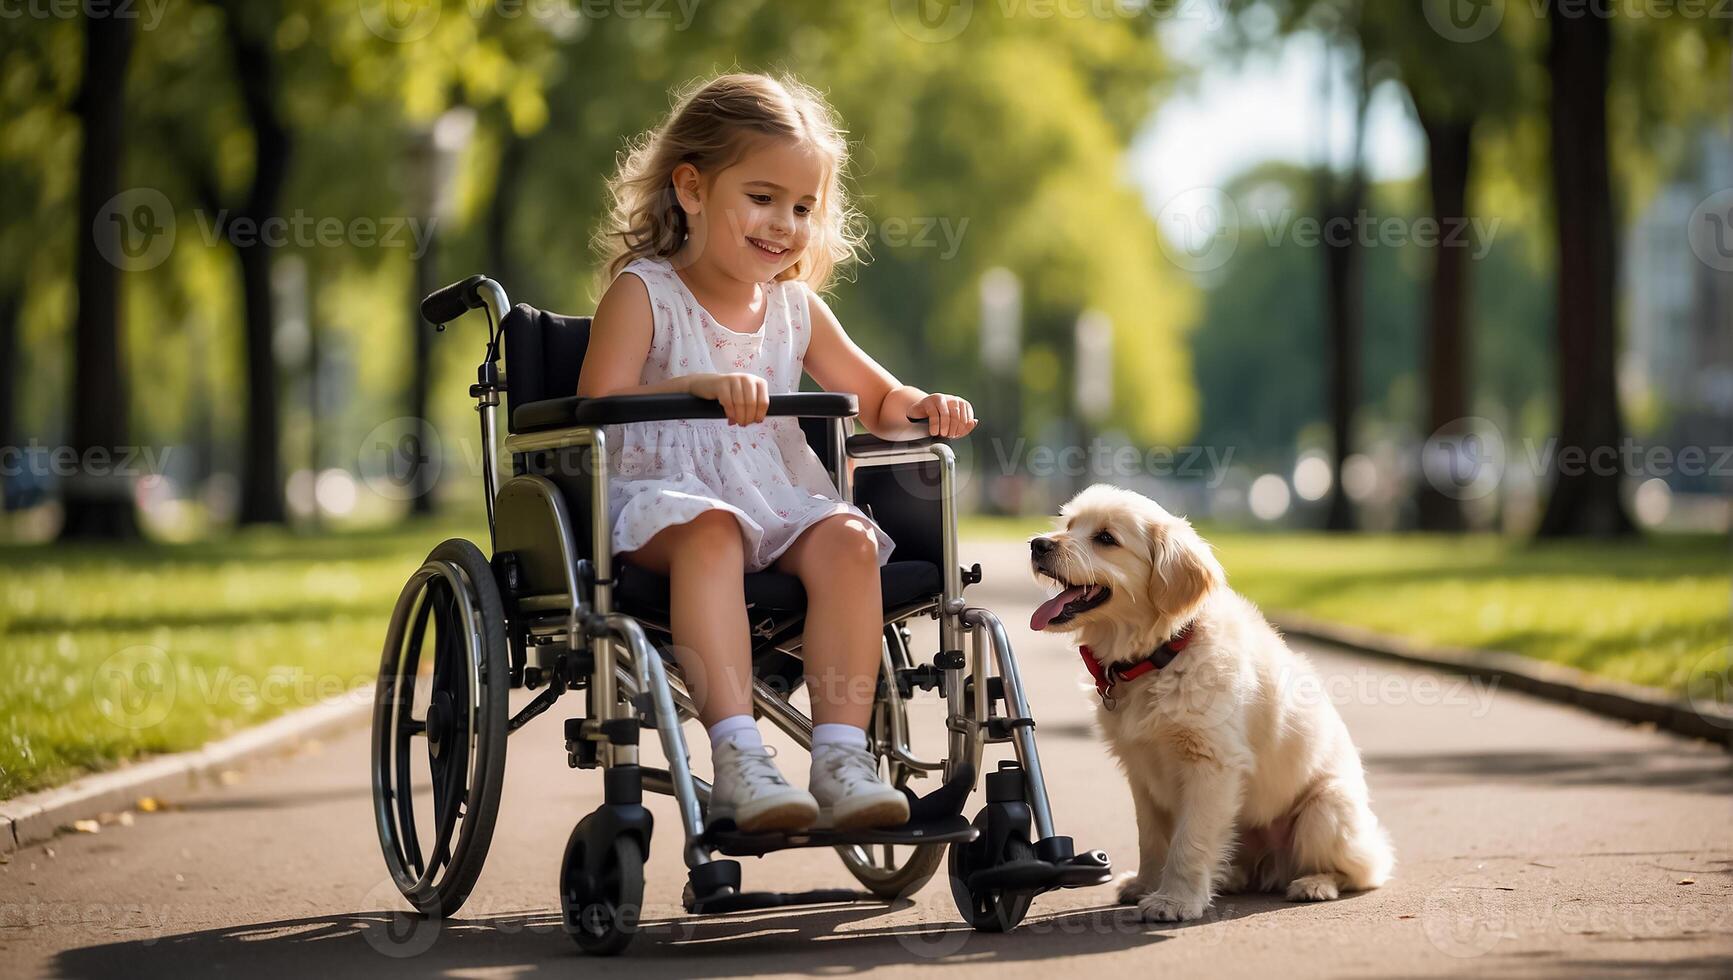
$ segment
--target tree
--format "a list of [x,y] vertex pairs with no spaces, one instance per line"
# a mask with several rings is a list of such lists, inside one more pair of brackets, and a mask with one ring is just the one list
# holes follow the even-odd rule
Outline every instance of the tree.
[[[1447,39],[1432,28],[1417,5],[1396,4],[1379,7],[1375,44],[1407,89],[1427,145],[1427,186],[1432,220],[1443,236],[1468,221],[1475,135],[1484,120],[1506,121],[1515,101],[1514,57],[1502,32],[1472,42]],[[1426,398],[1425,432],[1434,434],[1458,425],[1470,412],[1473,385],[1470,310],[1472,306],[1470,241],[1453,245],[1444,238],[1430,250],[1431,267],[1426,301],[1424,370]],[[1417,521],[1422,530],[1458,531],[1466,527],[1460,501],[1424,478],[1416,486]]]
[[[33,292],[59,289],[74,265],[70,252],[72,220],[64,215],[75,210],[77,142],[61,135],[76,131],[77,120],[72,114],[77,95],[77,81],[50,69],[57,57],[75,57],[85,41],[83,23],[27,28],[10,18],[0,18],[0,45],[8,54],[0,73],[0,185],[9,191],[0,197],[0,447],[19,447],[27,413],[21,401],[35,364],[24,336],[24,312]],[[5,497],[11,490],[27,488],[22,472],[6,472],[0,483],[0,503],[9,508],[23,502]]]
[[[1355,530],[1355,513],[1344,483],[1345,462],[1354,449],[1354,416],[1359,406],[1364,325],[1364,254],[1357,234],[1325,234],[1323,243],[1328,361],[1328,417],[1332,438],[1332,477],[1323,527],[1331,531]],[[1351,151],[1346,176],[1336,176],[1326,155],[1319,163],[1319,194],[1325,229],[1357,227],[1356,220],[1364,208],[1366,185],[1364,140],[1371,85],[1370,53],[1359,38],[1361,11],[1357,2],[1339,13],[1341,26],[1326,41],[1332,51],[1347,47],[1355,57]],[[1332,58],[1326,58],[1323,103],[1329,107]]]
[[1551,492],[1537,534],[1543,537],[1587,536],[1612,537],[1635,533],[1621,496],[1622,467],[1605,463],[1605,453],[1616,452],[1623,432],[1615,375],[1617,340],[1615,317],[1616,252],[1607,124],[1611,18],[1555,4],[1547,9],[1551,34],[1547,50],[1552,183],[1557,254],[1556,294],[1559,433],[1557,452],[1550,458]]
[[125,82],[133,43],[131,18],[87,15],[85,22],[85,74],[76,105],[84,139],[79,158],[77,276],[78,294],[74,327],[75,349],[72,400],[72,443],[81,471],[71,480],[64,495],[65,515],[61,536],[68,539],[111,539],[137,536],[138,528],[129,482],[115,475],[83,471],[103,456],[110,461],[122,460],[128,436],[128,392],[120,296],[120,271],[112,259],[123,254],[120,239],[125,230],[103,213],[118,192],[125,146],[124,133]]
[[[243,454],[239,524],[281,523],[285,516],[281,458],[277,371],[273,347],[276,308],[271,279],[272,246],[259,235],[231,235],[245,310],[247,417]],[[275,5],[223,0],[224,25],[228,56],[254,138],[253,175],[233,212],[234,218],[258,229],[266,219],[277,216],[294,144],[279,107],[278,73],[270,32],[281,12]],[[208,206],[215,212],[225,211],[212,182]]]
[[[434,16],[431,36],[398,35],[347,0],[208,0],[199,6],[173,8],[153,40],[151,124],[139,136],[169,162],[164,184],[184,184],[201,211],[197,224],[210,227],[233,257],[242,308],[245,420],[242,449],[240,523],[272,523],[284,520],[282,386],[273,343],[278,313],[272,287],[274,257],[288,250],[315,250],[308,263],[320,283],[334,277],[316,274],[321,265],[360,269],[376,266],[432,233],[427,216],[408,209],[403,178],[404,138],[454,103],[486,105],[510,96],[519,106],[540,99],[534,77],[545,69],[546,31],[530,17],[490,18],[481,32],[460,0]],[[431,353],[425,350],[401,375],[419,415],[426,415]],[[293,230],[281,236],[260,233],[305,219],[339,222],[341,244]],[[430,330],[410,303],[399,300],[389,308],[403,317],[412,347]],[[348,233],[355,217],[372,221],[370,241]],[[389,232],[397,216],[420,222],[419,232]],[[232,151],[250,144],[250,155]]]
[[988,267],[1010,267],[1025,283],[1024,433],[1033,434],[1068,412],[1070,338],[1079,309],[1100,308],[1114,323],[1116,386],[1112,424],[1138,443],[1179,442],[1196,428],[1196,401],[1183,332],[1197,294],[1162,258],[1155,223],[1120,171],[1124,147],[1146,120],[1163,67],[1151,36],[1158,16],[1019,17],[977,4],[962,36],[939,43],[918,39],[871,5],[807,3],[792,17],[788,5],[699,5],[686,31],[650,20],[596,19],[561,47],[561,70],[547,99],[551,119],[523,147],[521,199],[560,201],[560,207],[494,208],[490,214],[509,218],[514,263],[513,297],[536,305],[581,310],[593,301],[592,281],[571,272],[604,203],[602,182],[624,140],[652,125],[667,110],[669,89],[720,70],[790,71],[827,92],[849,130],[854,187],[872,257],[836,287],[830,301],[853,338],[910,382],[974,393],[984,388],[978,353],[978,279]]
[[[294,136],[283,115],[281,77],[272,36],[284,10],[278,0],[244,3],[237,0],[212,0],[211,6],[220,11],[220,35],[213,39],[220,57],[209,59],[210,46],[187,50],[188,64],[174,66],[182,72],[198,69],[198,84],[190,86],[186,103],[167,98],[156,127],[167,136],[163,145],[203,211],[201,218],[225,238],[234,258],[242,306],[244,420],[241,453],[240,498],[237,519],[240,524],[282,523],[286,516],[280,447],[281,433],[278,372],[273,344],[276,314],[271,275],[273,243],[260,231],[279,214],[282,192],[289,175]],[[227,180],[216,151],[218,120],[229,121],[214,109],[208,87],[220,78],[232,85],[241,110],[239,121],[251,143],[250,170],[243,181]]]

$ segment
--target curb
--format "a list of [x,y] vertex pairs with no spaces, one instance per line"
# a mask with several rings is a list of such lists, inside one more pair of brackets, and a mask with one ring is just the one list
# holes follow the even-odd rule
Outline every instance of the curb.
[[1715,742],[1733,751],[1733,705],[1696,704],[1657,689],[1597,677],[1566,666],[1506,652],[1465,648],[1428,646],[1362,628],[1324,621],[1296,613],[1278,611],[1269,613],[1268,619],[1285,635],[1331,644],[1373,657],[1496,679],[1503,686],[1550,700],[1575,706],[1603,716],[1635,723],[1650,723],[1662,730]]
[[352,727],[371,713],[371,691],[360,701],[355,691],[293,712],[195,750],[152,758],[120,769],[83,777],[63,786],[0,802],[0,855],[50,839],[72,822],[105,813],[130,809],[140,797],[179,794],[216,779],[219,773],[246,762],[291,752],[308,739]]

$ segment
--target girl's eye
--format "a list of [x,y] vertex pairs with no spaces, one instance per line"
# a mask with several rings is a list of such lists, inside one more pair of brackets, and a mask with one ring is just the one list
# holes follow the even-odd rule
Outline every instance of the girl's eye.
[[764,194],[748,194],[749,199],[758,204],[765,205],[771,203],[771,196]]
[[1106,530],[1100,530],[1092,537],[1095,542],[1104,546],[1115,546],[1119,543],[1110,532]]
[[811,213],[811,208],[805,205],[797,205],[795,210],[797,214],[803,215],[807,215]]

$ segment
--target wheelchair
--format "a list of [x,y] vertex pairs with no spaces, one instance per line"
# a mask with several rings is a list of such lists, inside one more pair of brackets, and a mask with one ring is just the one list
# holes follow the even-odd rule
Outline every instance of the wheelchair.
[[[487,313],[488,341],[471,393],[479,413],[490,554],[464,538],[440,543],[408,580],[390,617],[378,678],[371,736],[372,800],[385,862],[401,895],[423,915],[443,918],[460,910],[481,872],[497,817],[508,737],[569,692],[582,692],[583,712],[563,723],[568,765],[602,771],[603,803],[577,823],[566,844],[559,879],[562,926],[582,950],[594,954],[620,953],[637,933],[653,820],[642,799],[645,789],[674,797],[687,875],[682,906],[694,915],[808,904],[907,899],[944,865],[961,917],[977,931],[1010,931],[1043,891],[1105,884],[1112,869],[1103,851],[1081,851],[1054,830],[1029,707],[1006,631],[991,611],[966,604],[964,588],[980,580],[980,567],[962,568],[957,557],[953,450],[940,439],[892,442],[852,433],[853,395],[803,392],[772,396],[770,416],[795,416],[843,495],[873,516],[897,544],[883,569],[882,660],[868,737],[885,775],[910,798],[911,819],[900,827],[851,831],[824,829],[754,833],[704,819],[710,786],[691,772],[681,722],[697,712],[670,665],[667,580],[610,555],[606,426],[628,422],[723,418],[719,404],[682,393],[573,398],[591,321],[510,305],[503,287],[479,275],[429,294],[421,313],[439,329],[474,308]],[[804,593],[795,577],[767,570],[744,577],[752,639],[754,710],[808,749],[813,723],[789,701],[800,682]],[[740,857],[815,846],[834,849],[865,891],[753,892],[743,890]],[[909,704],[929,691],[944,701],[946,758],[923,760],[911,748]],[[984,776],[986,803],[971,820],[963,814],[988,744],[1011,743],[1015,756]],[[920,616],[937,619],[938,651],[918,659],[909,624]],[[504,394],[511,477],[501,482],[495,419]],[[646,729],[658,738],[666,769],[642,763],[639,740]],[[507,695],[514,687],[539,692],[513,713]],[[930,776],[937,785],[920,795],[913,784]]]

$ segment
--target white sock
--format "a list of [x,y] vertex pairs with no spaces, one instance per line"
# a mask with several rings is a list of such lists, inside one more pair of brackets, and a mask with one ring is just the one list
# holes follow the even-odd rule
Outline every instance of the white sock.
[[762,736],[753,717],[748,714],[738,714],[722,719],[707,729],[713,750],[725,739],[733,739],[732,744],[737,748],[763,748]]
[[815,751],[825,745],[839,745],[862,749],[867,748],[868,742],[864,729],[852,725],[836,723],[815,724],[813,731],[812,747]]

